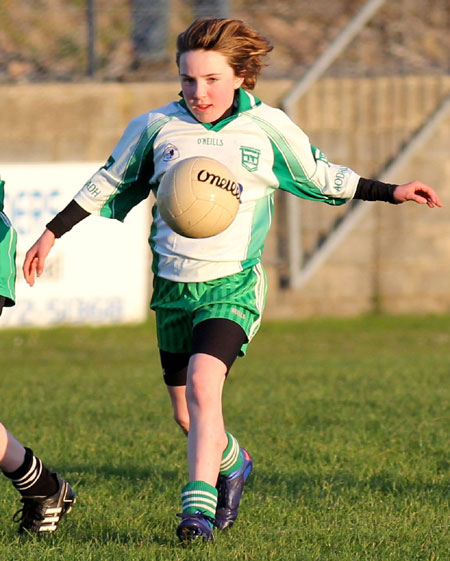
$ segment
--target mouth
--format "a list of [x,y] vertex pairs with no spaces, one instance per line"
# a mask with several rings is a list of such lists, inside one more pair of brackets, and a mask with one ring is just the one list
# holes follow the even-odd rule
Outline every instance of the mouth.
[[211,108],[212,106],[209,104],[196,104],[198,105],[194,105],[193,108],[194,110],[200,112],[204,112]]

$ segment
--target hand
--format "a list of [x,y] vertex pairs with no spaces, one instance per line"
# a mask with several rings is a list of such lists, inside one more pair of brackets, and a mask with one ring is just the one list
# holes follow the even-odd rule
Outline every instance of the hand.
[[418,181],[414,181],[409,183],[397,186],[394,191],[393,196],[397,203],[402,203],[408,201],[413,201],[420,204],[427,204],[430,208],[439,207],[444,207],[435,191],[427,185]]
[[36,274],[39,278],[44,271],[45,261],[49,253],[55,242],[55,235],[50,230],[46,229],[39,239],[35,243],[27,252],[23,266],[23,273],[26,281],[31,287],[34,285]]

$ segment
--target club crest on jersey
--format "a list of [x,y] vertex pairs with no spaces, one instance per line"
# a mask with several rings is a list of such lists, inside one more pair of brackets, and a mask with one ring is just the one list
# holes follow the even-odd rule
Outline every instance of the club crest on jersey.
[[179,158],[180,155],[178,149],[172,144],[168,144],[165,148],[163,152],[163,160],[167,162],[167,161],[171,161]]
[[329,168],[330,166],[327,156],[319,149],[313,146],[311,146],[315,160],[324,162]]
[[242,146],[240,147],[241,153],[241,163],[244,168],[251,172],[257,171],[259,163],[260,150],[250,147]]

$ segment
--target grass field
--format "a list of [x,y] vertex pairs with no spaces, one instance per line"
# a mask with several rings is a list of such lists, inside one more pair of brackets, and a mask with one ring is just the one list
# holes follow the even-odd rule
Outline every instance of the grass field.
[[0,561],[212,560],[397,561],[448,561],[450,557],[450,409],[450,317],[410,318],[371,317],[362,319],[264,323],[245,359],[238,360],[224,390],[226,425],[253,454],[256,467],[244,494],[240,517],[232,531],[217,536],[214,545],[196,544],[188,550],[179,546],[174,532],[180,507],[179,490],[186,481],[185,438],[174,423],[160,372],[152,322],[139,326],[0,331],[1,420],[13,433],[74,485],[79,500],[55,536],[39,539],[18,539],[12,517],[20,505],[17,493],[4,478],[0,484]]

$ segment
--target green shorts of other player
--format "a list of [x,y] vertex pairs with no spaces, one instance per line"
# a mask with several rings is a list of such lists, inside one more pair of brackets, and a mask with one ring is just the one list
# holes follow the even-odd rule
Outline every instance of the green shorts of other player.
[[4,189],[4,181],[0,181],[0,316],[4,306],[10,307],[15,305],[16,260],[16,251],[17,235],[9,219],[3,211]]

